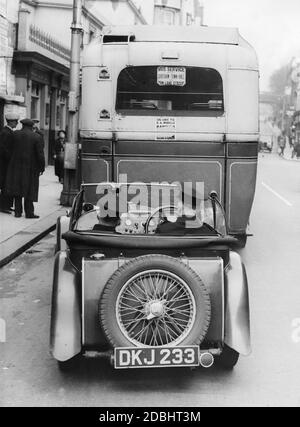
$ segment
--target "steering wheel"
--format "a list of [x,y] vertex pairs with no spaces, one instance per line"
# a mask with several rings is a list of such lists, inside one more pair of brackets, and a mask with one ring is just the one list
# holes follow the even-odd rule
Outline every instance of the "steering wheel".
[[164,210],[168,209],[171,210],[171,209],[176,210],[179,208],[173,205],[167,205],[165,206],[161,206],[155,209],[149,216],[146,221],[145,226],[145,233],[148,234],[149,232],[149,226],[151,221],[156,214],[163,211]]

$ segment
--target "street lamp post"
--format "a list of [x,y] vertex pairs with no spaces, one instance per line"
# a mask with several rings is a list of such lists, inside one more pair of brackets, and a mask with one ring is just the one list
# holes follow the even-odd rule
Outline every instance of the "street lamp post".
[[65,164],[64,185],[60,200],[62,205],[66,206],[70,206],[78,190],[77,174],[78,166],[77,162],[79,121],[79,108],[80,86],[80,66],[81,46],[83,29],[82,28],[81,18],[82,14],[83,0],[73,0],[73,20],[71,28],[72,32],[71,45],[70,76],[69,108],[68,125],[68,143],[66,144],[65,157]]

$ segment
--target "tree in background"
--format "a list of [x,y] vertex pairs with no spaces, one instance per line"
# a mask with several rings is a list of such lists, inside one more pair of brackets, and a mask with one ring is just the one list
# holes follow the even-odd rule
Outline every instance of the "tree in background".
[[288,80],[290,72],[290,64],[286,64],[275,70],[272,74],[270,78],[270,82],[269,85],[272,93],[276,95],[280,95],[283,96],[285,92],[285,88],[288,82]]
[[290,103],[291,95],[287,94],[286,89],[290,84],[291,65],[292,64],[288,63],[275,70],[271,75],[269,84],[270,88],[272,94],[276,96],[277,101],[274,105],[274,121],[281,129],[288,128],[290,124],[290,120],[286,116],[286,111]]

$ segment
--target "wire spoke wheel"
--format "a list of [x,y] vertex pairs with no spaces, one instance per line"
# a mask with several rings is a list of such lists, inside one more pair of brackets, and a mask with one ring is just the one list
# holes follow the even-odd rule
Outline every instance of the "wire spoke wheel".
[[152,254],[138,257],[128,261],[117,270],[108,281],[104,289],[103,294],[99,301],[99,315],[101,326],[109,342],[115,347],[135,346],[140,347],[157,347],[196,344],[200,344],[204,338],[209,326],[210,316],[210,300],[209,295],[200,277],[189,267],[178,259],[164,255]]
[[187,336],[194,324],[196,307],[193,295],[188,285],[178,276],[168,271],[160,270],[147,270],[135,275],[126,282],[120,292],[116,304],[116,315],[119,327],[129,341],[138,346],[165,346],[178,344]]

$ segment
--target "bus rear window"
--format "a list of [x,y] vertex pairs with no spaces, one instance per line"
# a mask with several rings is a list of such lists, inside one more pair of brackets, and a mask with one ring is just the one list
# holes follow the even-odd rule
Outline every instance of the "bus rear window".
[[118,78],[116,108],[117,112],[130,115],[185,115],[185,116],[222,115],[224,110],[222,78],[216,70],[208,68],[171,66],[131,66],[122,70]]

